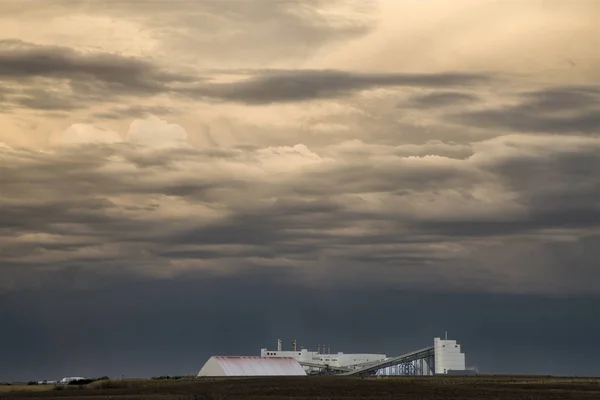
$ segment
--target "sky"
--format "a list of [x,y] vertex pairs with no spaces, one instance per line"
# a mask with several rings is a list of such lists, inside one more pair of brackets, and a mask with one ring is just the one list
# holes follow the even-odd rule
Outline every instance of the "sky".
[[211,355],[258,355],[261,348],[274,348],[277,338],[309,347],[327,343],[337,352],[381,352],[391,356],[427,346],[446,331],[461,344],[469,366],[483,373],[528,373],[599,376],[600,294],[600,48],[600,2],[593,0],[123,0],[5,0],[0,3],[0,341],[3,347],[0,380],[59,379],[64,376],[152,376],[196,373]]

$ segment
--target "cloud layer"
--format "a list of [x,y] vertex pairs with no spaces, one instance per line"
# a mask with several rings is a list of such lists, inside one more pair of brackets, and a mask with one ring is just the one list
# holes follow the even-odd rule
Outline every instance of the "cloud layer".
[[[180,127],[155,118],[134,121],[123,141],[118,134],[80,125],[71,126],[62,137],[64,145],[43,153],[4,148],[3,195],[6,201],[1,214],[5,225],[5,275],[17,268],[31,272],[54,265],[111,270],[126,265],[130,270],[157,276],[176,274],[186,270],[207,269],[215,273],[261,265],[297,267],[300,275],[318,270],[320,274],[335,275],[345,268],[354,278],[374,269],[382,271],[368,279],[395,279],[405,284],[434,285],[477,290],[494,283],[504,290],[565,291],[594,291],[587,279],[595,274],[592,264],[581,264],[581,278],[535,283],[539,273],[549,268],[544,258],[524,263],[516,259],[498,272],[492,260],[479,259],[483,247],[495,252],[498,246],[518,247],[523,240],[533,249],[563,243],[568,254],[570,246],[589,246],[598,233],[599,210],[593,199],[600,197],[600,182],[595,173],[600,167],[600,140],[581,136],[554,136],[510,135],[468,144],[469,152],[452,148],[460,145],[385,146],[352,141],[330,146],[319,154],[303,145],[257,148],[225,147],[192,148],[186,141],[187,133]],[[565,273],[567,266],[556,265],[558,275]],[[470,260],[469,267],[449,267]],[[478,274],[488,275],[475,282],[469,279]]]
[[600,130],[600,87],[593,85],[576,87],[556,87],[546,88],[536,91],[522,93],[517,104],[497,108],[493,108],[453,115],[450,119],[467,125],[471,125],[487,129],[511,130],[550,133],[588,133],[597,134]]
[[[314,341],[321,335],[345,339],[341,350],[403,352],[428,344],[421,341],[450,328],[473,352],[475,361],[491,372],[568,372],[592,375],[597,321],[592,307],[598,300],[600,224],[600,104],[597,1],[504,2],[481,0],[406,2],[364,0],[109,2],[81,0],[0,1],[0,319],[10,328],[0,331],[0,343],[27,343],[27,348],[12,347],[6,354],[9,371],[0,366],[0,374],[26,380],[52,372],[73,375],[67,368],[96,360],[87,373],[173,373],[184,365],[181,356],[197,345],[199,358],[229,349],[246,355],[283,333]],[[77,316],[77,324],[56,324],[56,310]],[[373,333],[356,325],[384,324],[385,328]],[[412,331],[394,324],[408,320]],[[199,367],[196,357],[187,366]],[[506,371],[517,363],[522,370]]]
[[293,102],[340,97],[363,90],[403,86],[436,87],[461,86],[486,82],[490,78],[484,74],[451,73],[429,74],[364,73],[333,70],[249,70],[240,72],[247,77],[233,82],[201,84],[208,77],[169,73],[149,61],[107,53],[92,52],[84,53],[65,47],[36,45],[16,40],[2,40],[0,44],[0,79],[10,82],[15,81],[26,87],[43,84],[35,78],[45,78],[59,81],[66,85],[64,90],[72,95],[57,93],[55,88],[45,90],[39,89],[22,89],[23,96],[15,96],[16,102],[23,107],[48,110],[68,110],[82,105],[73,101],[72,94],[89,103],[111,100],[117,95],[157,95],[163,93],[191,96],[199,99],[229,101],[253,104],[264,104],[278,102]]

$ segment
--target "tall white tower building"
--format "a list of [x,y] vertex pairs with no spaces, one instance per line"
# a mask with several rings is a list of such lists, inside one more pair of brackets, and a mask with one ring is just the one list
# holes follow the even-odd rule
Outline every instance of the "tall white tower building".
[[436,337],[434,339],[435,365],[435,374],[447,374],[450,370],[461,371],[465,370],[465,354],[461,353],[460,346],[456,340],[449,340]]

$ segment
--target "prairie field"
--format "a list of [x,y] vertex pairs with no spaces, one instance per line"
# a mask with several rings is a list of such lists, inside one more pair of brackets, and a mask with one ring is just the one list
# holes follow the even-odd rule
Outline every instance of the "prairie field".
[[51,385],[37,386],[0,386],[0,399],[95,399],[130,400],[137,399],[160,400],[242,400],[334,400],[369,399],[410,400],[449,399],[472,400],[476,399],[545,400],[595,400],[600,399],[600,378],[570,378],[527,376],[476,376],[472,377],[424,377],[352,378],[330,377],[274,378],[224,378],[218,379],[204,378],[172,380],[130,380],[98,381],[87,385],[55,387]]

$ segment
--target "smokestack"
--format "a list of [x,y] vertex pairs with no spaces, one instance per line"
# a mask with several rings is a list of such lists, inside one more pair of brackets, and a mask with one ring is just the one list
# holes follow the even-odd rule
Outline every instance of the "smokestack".
[[447,331],[445,331],[445,340],[447,340]]
[[327,353],[330,354],[331,354],[331,347],[329,344],[328,347]]
[[281,352],[282,350],[282,343],[281,339],[278,339],[277,342],[277,351]]
[[292,343],[292,350],[295,351],[296,351],[296,341],[295,339]]
[[317,346],[317,353],[321,354],[321,346],[319,343]]

